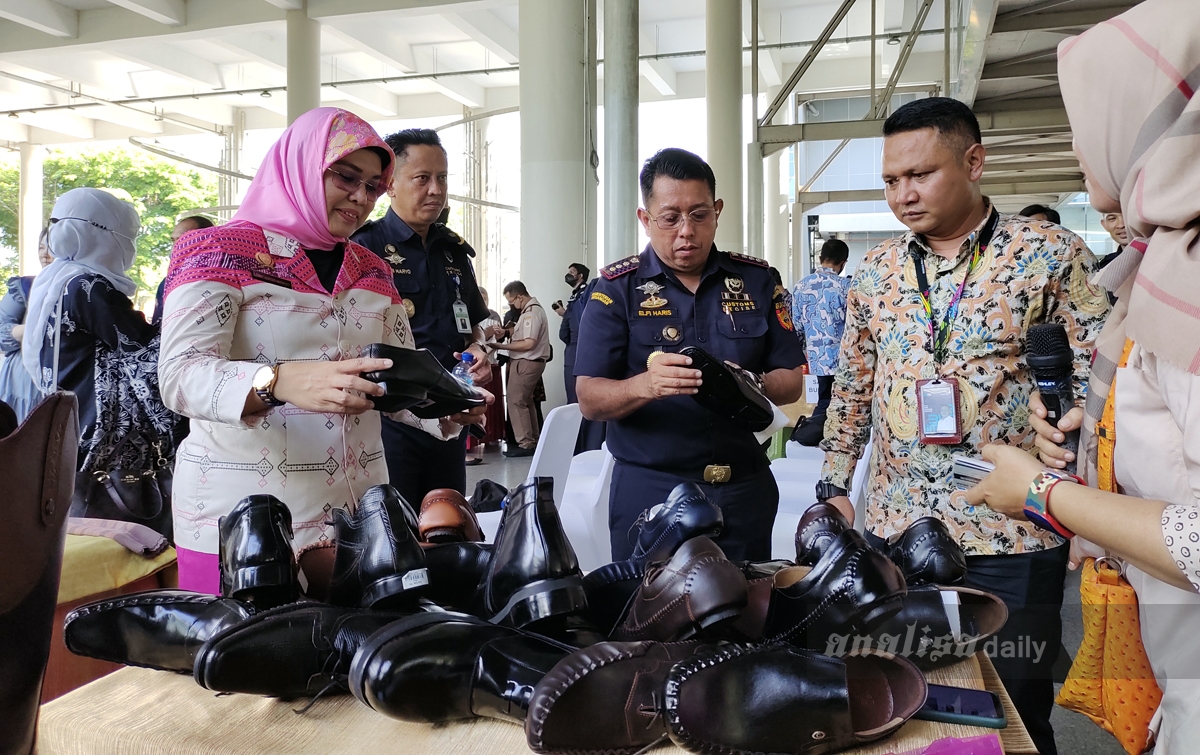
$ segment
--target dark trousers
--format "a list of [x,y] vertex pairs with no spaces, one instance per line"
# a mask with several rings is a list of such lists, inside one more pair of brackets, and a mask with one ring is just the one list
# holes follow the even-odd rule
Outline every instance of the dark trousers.
[[[575,455],[590,450],[600,450],[606,436],[606,427],[604,422],[594,421],[584,418],[581,423],[575,451]],[[564,378],[566,394],[568,403],[578,403],[576,388],[576,377],[573,373],[573,364],[565,364],[564,369]]]
[[[1008,607],[1009,617],[1002,630],[984,646],[1040,754],[1057,755],[1050,719],[1054,698],[1052,670],[1058,658],[1062,640],[1061,611],[1069,545],[1052,549],[1022,554],[967,557],[968,572],[964,586],[989,592],[1000,598]],[[868,533],[868,541],[877,548],[885,541]]]
[[396,422],[384,417],[382,421],[382,437],[390,482],[417,513],[424,496],[433,489],[450,488],[465,494],[466,480],[465,457],[465,431],[457,438],[447,441],[439,440],[416,428]]
[[610,540],[613,561],[629,558],[632,553],[634,535],[631,531],[641,512],[665,501],[675,486],[683,482],[697,482],[707,497],[722,509],[724,524],[721,536],[715,540],[731,561],[766,561],[771,559],[771,536],[779,499],[778,487],[769,468],[723,484],[709,484],[635,465],[617,461],[614,466],[609,503]]
[[831,401],[834,378],[833,374],[826,376],[817,376],[818,384],[818,402],[815,407],[812,416],[825,415],[828,407]]

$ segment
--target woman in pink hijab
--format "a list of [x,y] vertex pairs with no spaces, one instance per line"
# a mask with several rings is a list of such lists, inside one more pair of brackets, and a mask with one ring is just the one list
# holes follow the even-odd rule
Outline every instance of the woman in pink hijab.
[[[1200,96],[1200,9],[1195,0],[1148,0],[1058,47],[1063,96],[1092,205],[1101,213],[1121,212],[1136,240],[1100,276],[1098,282],[1117,294],[1118,302],[1097,343],[1080,444],[1079,473],[1098,490],[1068,481],[1052,482],[1044,466],[1059,470],[1075,458],[1059,447],[1054,428],[1039,429],[1042,461],[1011,447],[989,446],[983,455],[998,466],[967,498],[1013,517],[1038,518],[1077,534],[1124,564],[1124,573],[1139,596],[1141,639],[1163,698],[1149,726],[1157,734],[1156,755],[1200,752],[1200,643],[1196,635],[1200,609],[1200,399],[1200,359]],[[1079,425],[1072,417],[1061,429]]]
[[[322,107],[298,117],[269,151],[234,219],[226,225],[186,233],[176,244],[167,278],[159,371],[165,405],[191,419],[191,431],[177,452],[173,493],[174,528],[181,589],[219,594],[219,520],[247,495],[273,495],[290,509],[295,550],[331,538],[330,513],[334,508],[354,509],[366,488],[387,482],[378,415],[367,396],[383,394],[382,387],[360,377],[361,373],[391,367],[390,360],[359,358],[363,346],[379,342],[413,348],[411,331],[387,263],[347,238],[366,220],[390,181],[395,156],[370,125],[348,111]],[[398,418],[440,437],[460,427],[403,413]]]

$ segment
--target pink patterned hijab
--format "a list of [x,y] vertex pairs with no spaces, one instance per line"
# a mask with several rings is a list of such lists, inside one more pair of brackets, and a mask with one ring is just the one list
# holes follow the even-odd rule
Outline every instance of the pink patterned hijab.
[[1126,224],[1143,243],[1131,244],[1105,274],[1107,287],[1118,292],[1119,301],[1097,341],[1081,445],[1085,461],[1095,459],[1090,436],[1103,411],[1126,339],[1190,372],[1200,375],[1200,96],[1200,19],[1196,0],[1146,0],[1126,12],[1060,44],[1058,51],[1060,82],[1078,153],[1096,187],[1119,199]]
[[373,148],[379,151],[384,162],[382,185],[389,185],[395,161],[392,150],[369,124],[354,114],[337,108],[316,108],[298,117],[269,150],[233,220],[246,221],[296,240],[304,249],[331,249],[347,239],[334,237],[329,230],[324,185],[325,170],[348,154],[364,148]]

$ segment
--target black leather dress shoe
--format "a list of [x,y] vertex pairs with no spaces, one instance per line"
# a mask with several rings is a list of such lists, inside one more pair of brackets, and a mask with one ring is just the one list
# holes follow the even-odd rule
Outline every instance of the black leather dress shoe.
[[[865,647],[902,656],[920,668],[928,670],[952,665],[972,655],[983,647],[984,643],[1004,626],[1008,616],[1007,606],[996,595],[971,588],[951,586],[923,585],[908,590],[899,612],[869,632],[871,643]],[[841,655],[856,645],[864,646],[860,638],[853,638],[839,647],[826,647],[826,652]]]
[[91,602],[72,610],[65,618],[64,638],[67,648],[75,654],[127,665],[191,674],[199,647],[214,635],[249,618],[255,612],[251,604],[233,599],[175,589],[164,589],[137,593]]
[[576,755],[634,755],[666,735],[663,694],[667,675],[673,665],[714,649],[716,645],[699,641],[661,643],[647,642],[605,642],[573,653],[559,662],[535,687],[525,725],[529,748],[538,753],[572,753]]
[[215,691],[264,695],[290,699],[337,691],[344,693],[351,660],[365,639],[379,629],[401,618],[402,614],[366,611],[317,603],[295,603],[261,613],[213,636],[198,650],[193,670],[195,681],[203,687]]
[[[365,358],[384,358],[392,360],[393,366],[386,370],[363,373],[365,379],[384,385],[387,392],[383,397],[370,397],[379,411],[392,412],[407,409],[419,418],[439,418],[484,405],[486,400],[480,392],[454,378],[427,349],[407,349],[376,342],[364,348],[361,355]],[[413,398],[423,394],[423,399],[414,402]]]
[[840,511],[834,506],[826,502],[818,502],[810,507],[801,518],[798,524],[795,539],[797,565],[815,565],[827,549],[840,533],[852,528]]
[[750,580],[748,605],[735,628],[752,640],[768,642],[786,642],[797,646],[822,651],[848,634],[863,634],[897,613],[901,608],[906,589],[902,572],[892,561],[868,545],[861,534],[852,529],[838,535],[814,567],[791,567],[777,570],[771,576]]
[[690,751],[726,755],[774,754],[823,755],[890,736],[923,706],[928,690],[923,676],[913,665],[900,658],[870,653],[839,659],[788,646],[729,646],[676,663],[670,670],[665,687],[665,713],[671,740]]
[[549,616],[583,612],[586,607],[586,598],[576,556],[563,530],[553,498],[553,478],[539,477],[528,481],[510,493],[495,544],[486,579],[483,606],[489,621],[521,627]]
[[691,368],[699,370],[702,374],[702,385],[692,398],[711,412],[753,432],[765,430],[774,421],[774,409],[764,394],[760,378],[746,370],[730,366],[697,347],[687,345],[679,353],[692,359]]
[[560,660],[573,650],[508,627],[497,626],[465,614],[441,612],[412,616],[390,624],[369,637],[355,656],[350,671],[350,691],[362,702],[382,714],[406,721],[437,723],[479,717],[496,718],[520,723],[524,720],[534,686]]
[[221,595],[254,604],[258,608],[269,608],[296,600],[299,590],[296,578],[297,565],[291,543],[293,536],[291,512],[283,502],[271,495],[252,495],[243,499],[225,516],[219,518]]
[[476,613],[482,600],[481,587],[485,581],[493,550],[492,544],[473,542],[456,542],[458,543],[428,544],[423,546],[426,567],[429,571],[430,585],[424,596],[433,602],[448,609],[468,613]]
[[645,572],[646,564],[670,559],[682,544],[693,538],[702,536],[714,538],[720,535],[723,525],[722,509],[706,497],[698,485],[691,483],[681,483],[672,490],[666,501],[644,512],[634,525],[634,549],[630,559],[611,563],[590,572],[584,578],[591,620],[606,634],[611,634],[613,628],[623,619],[631,598],[638,589]]
[[329,589],[329,602],[335,605],[362,608],[386,609],[409,606],[429,587],[430,580],[423,552],[417,538],[415,513],[391,485],[380,485],[367,489],[353,514],[341,509],[334,509],[335,540],[334,570]]
[[941,520],[933,517],[924,517],[915,521],[902,533],[890,542],[888,555],[899,565],[905,576],[907,583],[911,586],[926,584],[953,585],[961,583],[968,572],[965,553]]

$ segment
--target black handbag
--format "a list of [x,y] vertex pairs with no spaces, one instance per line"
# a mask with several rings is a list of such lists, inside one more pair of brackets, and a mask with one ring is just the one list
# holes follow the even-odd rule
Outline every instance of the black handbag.
[[[163,441],[156,438],[143,438],[147,447],[135,455],[145,459],[142,463],[105,465],[90,471],[86,469],[77,472],[70,516],[132,522],[149,527],[173,542],[173,524],[171,502],[173,475],[172,468],[163,451]],[[122,440],[114,449],[111,457],[114,461],[128,458],[139,437],[132,434]]]

